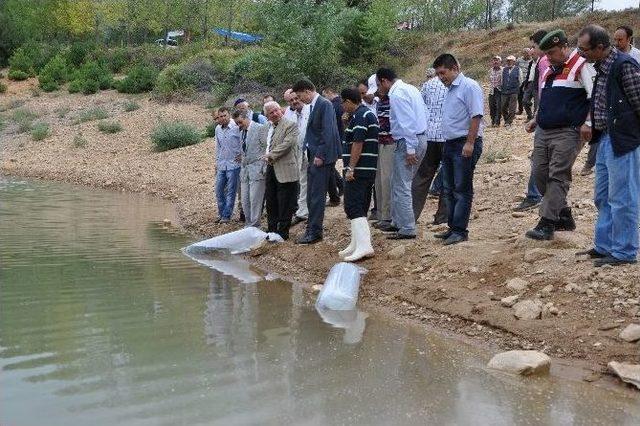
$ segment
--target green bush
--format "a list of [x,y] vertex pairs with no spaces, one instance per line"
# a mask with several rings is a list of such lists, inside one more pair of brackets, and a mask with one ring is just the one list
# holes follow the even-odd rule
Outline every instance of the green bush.
[[10,70],[8,74],[8,79],[12,80],[19,81],[25,80],[29,78],[29,74],[23,71],[19,70]]
[[32,128],[33,121],[37,118],[37,114],[30,110],[21,108],[14,111],[12,115],[13,121],[18,124],[18,133],[24,133],[31,130]]
[[105,109],[99,107],[95,107],[82,111],[74,121],[74,124],[78,124],[90,121],[108,119],[109,115]]
[[80,67],[85,61],[91,53],[97,50],[97,45],[93,42],[77,42],[72,44],[67,54],[67,61],[71,66],[76,67]]
[[88,142],[87,141],[85,138],[83,138],[81,134],[79,134],[75,136],[73,140],[73,146],[76,148],[81,148],[86,146]]
[[82,65],[74,74],[68,89],[70,93],[76,93],[81,92],[84,94],[90,94],[98,92],[100,90],[105,90],[111,88],[113,81],[113,76],[110,71],[93,60]]
[[104,133],[111,134],[119,132],[123,129],[120,123],[116,122],[99,122],[97,127],[100,131]]
[[[34,61],[32,56],[28,52],[26,47],[23,46],[15,50],[15,51],[9,60],[10,69],[9,67],[9,79],[22,80],[34,75]],[[26,74],[26,77],[22,78],[12,78],[12,74],[21,76]]]
[[46,92],[54,91],[59,89],[60,85],[66,83],[68,76],[67,66],[64,58],[60,55],[56,55],[47,63],[41,71],[38,77],[40,87]]
[[4,83],[0,82],[0,93],[5,93],[7,91],[7,87]]
[[49,124],[41,122],[32,126],[31,131],[31,135],[33,140],[36,141],[44,140],[45,138],[49,136],[50,132]]
[[140,106],[136,101],[132,100],[127,100],[124,105],[124,109],[127,113],[128,112],[134,111],[140,108]]
[[205,137],[211,138],[215,136],[215,133],[216,123],[209,123],[205,128],[205,129],[204,133]]
[[161,122],[154,130],[151,136],[156,151],[164,151],[177,148],[195,144],[201,142],[202,138],[202,134],[193,126],[185,123],[177,122]]
[[150,66],[138,65],[132,68],[124,79],[114,83],[114,87],[121,93],[130,93],[132,94],[146,92],[153,90],[157,76],[157,71]]

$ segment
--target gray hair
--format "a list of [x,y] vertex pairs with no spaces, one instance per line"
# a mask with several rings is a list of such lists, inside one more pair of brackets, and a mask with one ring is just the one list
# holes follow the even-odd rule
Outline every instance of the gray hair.
[[608,32],[603,27],[596,25],[591,24],[587,26],[580,31],[579,36],[581,37],[585,35],[589,35],[589,47],[593,49],[600,45],[605,49],[611,46],[610,38]]
[[267,113],[267,111],[273,108],[280,108],[280,105],[275,101],[270,101],[266,103],[265,102],[263,109],[265,116]]

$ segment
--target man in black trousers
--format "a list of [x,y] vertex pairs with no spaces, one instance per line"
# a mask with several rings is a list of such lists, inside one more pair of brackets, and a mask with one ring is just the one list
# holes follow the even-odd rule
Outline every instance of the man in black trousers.
[[318,94],[313,83],[306,78],[297,82],[292,88],[302,102],[310,105],[310,112],[304,144],[306,148],[309,161],[307,191],[307,200],[309,215],[305,234],[295,242],[299,244],[312,244],[322,240],[323,234],[323,223],[327,189],[329,183],[330,175],[334,169],[336,161],[341,154],[341,143],[336,120],[335,111],[330,101]]

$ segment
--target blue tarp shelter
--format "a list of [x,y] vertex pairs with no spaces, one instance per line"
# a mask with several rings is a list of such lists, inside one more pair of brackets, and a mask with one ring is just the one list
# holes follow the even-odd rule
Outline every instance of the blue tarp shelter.
[[245,43],[255,43],[259,42],[264,38],[261,36],[253,35],[245,33],[237,32],[226,29],[219,28],[215,28],[214,32],[224,37],[226,37]]

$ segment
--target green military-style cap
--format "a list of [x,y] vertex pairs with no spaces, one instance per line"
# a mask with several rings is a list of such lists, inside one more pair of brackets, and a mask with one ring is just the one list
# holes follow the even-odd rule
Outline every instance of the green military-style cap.
[[567,36],[563,30],[558,29],[550,32],[541,40],[539,45],[540,49],[544,51],[552,48],[556,46],[562,46],[568,42]]

